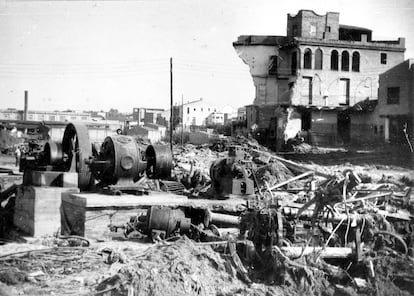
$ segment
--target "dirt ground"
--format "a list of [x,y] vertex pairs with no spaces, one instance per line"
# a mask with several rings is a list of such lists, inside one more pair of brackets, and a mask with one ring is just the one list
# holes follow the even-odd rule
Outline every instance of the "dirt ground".
[[[0,239],[0,295],[162,295],[342,295],[355,295],[353,291],[336,287],[312,286],[312,291],[289,285],[281,286],[260,282],[249,282],[241,275],[235,264],[226,252],[217,252],[213,245],[197,243],[185,238],[174,242],[162,242],[155,244],[140,240],[131,239],[96,243],[92,242],[89,247],[82,246],[82,242],[48,237],[35,239],[22,236],[16,230],[15,237]],[[311,168],[331,174],[350,169],[362,176],[376,182],[380,181],[401,183],[411,187],[411,200],[413,200],[414,183],[413,156],[406,151],[398,151],[390,147],[382,150],[338,151],[323,150],[316,153],[296,153],[285,154],[286,158],[294,160]],[[15,175],[0,174],[0,183],[2,191],[13,183],[20,183],[22,178],[14,164],[14,158],[10,156],[0,155],[0,167],[14,170]],[[361,294],[365,295],[395,295],[396,291],[402,295],[414,294],[414,288],[411,281],[405,282],[401,279],[404,290],[389,289],[384,282],[384,288]],[[382,262],[377,263],[385,270],[394,264],[396,270],[403,261],[408,278],[412,277],[414,271],[412,259],[402,259],[397,256],[388,263]],[[393,271],[388,270],[384,276],[389,276]]]

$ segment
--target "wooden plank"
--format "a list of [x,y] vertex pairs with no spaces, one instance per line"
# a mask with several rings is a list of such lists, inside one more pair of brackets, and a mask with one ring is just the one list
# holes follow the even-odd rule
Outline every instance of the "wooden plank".
[[114,209],[128,207],[137,208],[142,206],[157,205],[178,206],[188,201],[187,197],[168,193],[144,195],[139,196],[126,194],[118,196],[116,195],[108,195],[96,193],[78,193],[76,194],[63,195],[61,199],[67,203],[75,204],[74,205],[90,209],[97,208],[112,208]]
[[167,193],[152,192],[148,195],[137,196],[128,194],[117,196],[100,194],[96,193],[87,193],[65,194],[62,195],[62,201],[81,207],[89,209],[101,210],[106,209],[108,210],[145,208],[155,205],[176,207],[181,206],[190,206],[196,208],[207,208],[214,211],[229,212],[240,212],[245,209],[246,204],[246,200],[239,198],[233,198],[221,200],[205,199],[189,199],[185,196]]
[[314,174],[314,172],[313,171],[310,171],[303,173],[290,179],[277,184],[267,189],[269,190],[273,190],[279,188],[292,182],[303,178]]
[[314,170],[307,168],[296,163],[292,161],[273,155],[271,157],[281,162],[287,166],[287,167],[300,172],[304,173],[310,171],[310,170],[314,172],[316,176],[317,175],[329,179],[334,178],[334,176],[324,173]]

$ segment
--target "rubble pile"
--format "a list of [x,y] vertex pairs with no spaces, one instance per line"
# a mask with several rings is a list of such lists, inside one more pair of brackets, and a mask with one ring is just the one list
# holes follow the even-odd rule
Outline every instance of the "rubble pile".
[[[414,181],[408,177],[372,175],[362,167],[340,165],[328,167],[291,161],[277,155],[247,138],[225,138],[210,144],[198,146],[189,144],[174,147],[174,165],[170,180],[144,179],[137,181],[148,189],[166,191],[181,188],[186,197],[180,196],[186,203],[170,207],[165,204],[150,206],[144,214],[140,212],[123,225],[110,225],[111,231],[124,230],[125,240],[118,242],[153,242],[145,251],[124,253],[108,248],[95,250],[88,240],[77,237],[60,237],[44,243],[53,245],[51,249],[34,252],[31,257],[27,253],[0,257],[6,268],[0,268],[0,281],[10,285],[28,281],[28,275],[37,272],[36,278],[43,286],[48,277],[54,279],[64,274],[70,274],[99,267],[104,270],[80,291],[97,295],[407,295],[414,291],[414,278],[413,189]],[[11,273],[5,270],[13,264],[17,267]],[[54,263],[64,267],[54,270]],[[313,148],[302,145],[304,150]]]
[[150,295],[158,296],[165,295],[260,295],[267,293],[274,295],[290,295],[289,290],[274,286],[267,287],[261,284],[251,285],[242,280],[238,273],[237,267],[228,254],[216,252],[209,244],[195,243],[188,238],[184,237],[174,242],[169,242],[155,245],[140,255],[129,259],[128,263],[120,265],[116,273],[103,281],[96,288],[97,292],[106,291],[105,295],[129,295],[133,296]]

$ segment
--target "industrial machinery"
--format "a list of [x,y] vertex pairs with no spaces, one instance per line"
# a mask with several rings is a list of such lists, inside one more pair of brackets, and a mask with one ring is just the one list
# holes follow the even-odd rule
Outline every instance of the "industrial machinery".
[[118,229],[123,229],[126,237],[132,232],[137,231],[150,237],[154,240],[156,238],[164,239],[174,235],[175,234],[189,234],[191,223],[191,219],[186,217],[183,209],[172,209],[168,207],[153,206],[148,209],[146,215],[139,215],[131,217],[129,222],[124,225],[117,226],[115,225],[110,225],[110,230],[116,233]]
[[222,197],[226,197],[230,195],[249,195],[254,194],[254,183],[250,176],[249,172],[247,169],[252,162],[246,158],[246,154],[240,146],[230,146],[228,152],[228,157],[223,159],[219,159],[212,164],[210,168],[210,175],[212,183],[212,187],[215,193],[216,194]]
[[44,150],[40,153],[31,161],[25,163],[25,174],[31,171],[73,172],[78,174],[78,187],[82,190],[89,189],[98,180],[98,186],[104,187],[117,184],[119,186],[130,186],[137,181],[145,174],[149,178],[157,179],[169,177],[172,169],[172,153],[167,145],[153,145],[143,146],[137,143],[134,138],[123,135],[115,135],[106,137],[99,150],[90,142],[88,130],[85,125],[77,123],[69,123],[66,127],[63,136],[62,143],[50,141],[45,145]]

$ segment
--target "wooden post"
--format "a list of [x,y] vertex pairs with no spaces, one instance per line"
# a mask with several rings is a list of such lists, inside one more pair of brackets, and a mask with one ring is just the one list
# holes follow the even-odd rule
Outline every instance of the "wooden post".
[[170,144],[171,154],[173,150],[173,61],[171,56],[170,61]]

